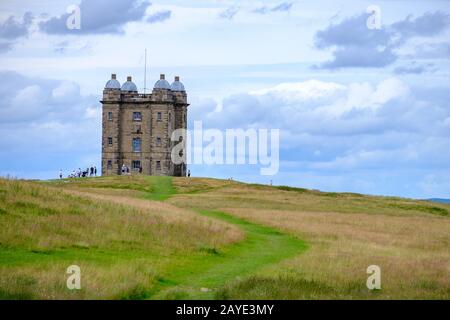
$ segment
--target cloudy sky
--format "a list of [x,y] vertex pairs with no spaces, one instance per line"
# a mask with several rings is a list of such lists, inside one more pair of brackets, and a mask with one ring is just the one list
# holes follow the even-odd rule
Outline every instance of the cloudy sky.
[[[111,73],[116,73],[121,82],[130,74],[142,92],[144,85],[144,49],[148,51],[148,88],[164,73],[170,78],[179,74],[187,90],[190,102],[189,121],[202,120],[206,128],[280,128],[280,172],[272,177],[260,176],[258,166],[191,166],[193,176],[231,177],[244,181],[298,186],[329,191],[344,191],[423,198],[450,196],[450,1],[363,1],[359,0],[315,1],[268,1],[194,0],[188,1],[58,0],[29,1],[21,0],[2,0],[0,7],[0,174],[24,178],[54,178],[61,167],[66,173],[75,168],[101,164],[101,106],[99,102],[103,88]],[[81,9],[81,29],[68,29],[66,24],[73,3]],[[374,14],[366,10],[374,4],[379,8],[380,28],[367,27]]]

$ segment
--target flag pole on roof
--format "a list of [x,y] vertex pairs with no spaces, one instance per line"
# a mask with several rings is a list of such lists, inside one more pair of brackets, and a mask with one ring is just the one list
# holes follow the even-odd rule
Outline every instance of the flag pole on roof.
[[146,79],[147,63],[147,49],[145,48],[144,69],[144,95],[146,92]]

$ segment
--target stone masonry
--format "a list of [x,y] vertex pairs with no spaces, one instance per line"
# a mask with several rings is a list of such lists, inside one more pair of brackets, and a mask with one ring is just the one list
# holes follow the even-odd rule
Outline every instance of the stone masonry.
[[111,80],[107,83],[103,92],[102,107],[102,175],[119,175],[123,165],[130,168],[130,172],[141,172],[145,175],[155,175],[186,176],[186,164],[174,165],[171,159],[171,151],[174,144],[170,139],[173,131],[180,128],[187,129],[187,97],[183,84],[179,81],[179,77],[175,77],[175,81],[170,85],[163,74],[155,85],[151,94],[144,94],[138,93],[137,89],[130,76],[122,86],[116,79],[116,75],[112,74]]

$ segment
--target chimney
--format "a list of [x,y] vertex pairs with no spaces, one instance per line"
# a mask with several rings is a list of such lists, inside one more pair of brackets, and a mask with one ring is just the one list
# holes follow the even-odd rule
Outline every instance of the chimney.
[[180,77],[179,76],[175,76],[175,81],[180,81]]
[[160,74],[160,78],[161,80],[165,80],[165,74]]
[[126,78],[128,79],[126,80],[131,82],[132,81],[132,77],[130,76],[129,76]]

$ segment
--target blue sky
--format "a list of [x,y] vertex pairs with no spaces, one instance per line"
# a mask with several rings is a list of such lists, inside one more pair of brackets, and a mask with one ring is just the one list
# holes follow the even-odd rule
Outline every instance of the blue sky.
[[[143,50],[148,49],[148,88],[164,73],[170,78],[179,74],[187,90],[190,103],[189,121],[202,120],[206,128],[277,128],[281,129],[280,172],[273,177],[259,176],[259,166],[191,166],[193,176],[231,177],[244,181],[297,186],[330,191],[344,191],[423,198],[450,196],[450,1],[202,1],[121,1],[117,0],[61,1],[5,1],[0,2],[0,174],[26,178],[54,178],[61,167],[66,173],[75,168],[100,164],[101,139],[101,92],[111,73],[117,73],[120,82],[130,74],[139,88],[143,90]],[[76,3],[81,8],[81,30],[65,29],[66,7]],[[368,29],[366,22],[369,16],[366,10],[370,5],[378,5],[381,15],[381,29]]]

